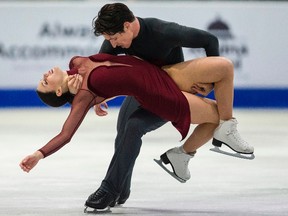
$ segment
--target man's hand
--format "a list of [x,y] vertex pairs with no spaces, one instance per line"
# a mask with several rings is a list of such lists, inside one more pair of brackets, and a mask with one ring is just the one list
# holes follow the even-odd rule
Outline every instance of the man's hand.
[[193,84],[191,88],[191,93],[194,94],[202,94],[200,95],[206,96],[213,90],[214,86],[213,84],[209,83],[195,83],[197,84]]
[[105,116],[109,113],[105,110],[103,110],[103,106],[105,109],[108,109],[108,104],[105,102],[100,103],[102,104],[98,104],[94,106],[94,110],[96,114],[96,115],[101,116]]
[[82,84],[83,78],[81,75],[77,74],[73,75],[70,75],[68,78],[68,88],[70,93],[76,95],[79,90],[80,89]]
[[36,151],[35,153],[24,158],[19,165],[23,171],[27,172],[27,173],[37,165],[38,161],[44,157],[40,151]]

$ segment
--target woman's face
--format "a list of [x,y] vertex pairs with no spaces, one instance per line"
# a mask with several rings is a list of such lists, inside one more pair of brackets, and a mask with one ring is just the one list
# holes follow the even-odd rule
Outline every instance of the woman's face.
[[66,71],[62,71],[60,68],[56,67],[54,67],[54,68],[44,73],[42,78],[39,82],[37,89],[39,91],[44,93],[49,92],[56,92],[57,89],[62,86],[63,82],[64,82],[65,74],[67,74]]

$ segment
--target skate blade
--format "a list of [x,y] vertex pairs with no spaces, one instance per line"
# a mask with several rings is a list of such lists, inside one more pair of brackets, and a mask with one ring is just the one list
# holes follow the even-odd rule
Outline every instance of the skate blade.
[[116,205],[112,208],[123,208],[123,205],[125,204],[114,204]]
[[158,160],[156,159],[153,160],[163,169],[174,178],[179,181],[179,182],[184,183],[187,181],[180,178],[176,175],[175,174],[175,173],[170,171],[168,168],[166,168],[161,159]]
[[104,209],[96,209],[86,206],[85,205],[84,213],[89,214],[107,214],[112,212],[110,209],[110,207],[108,207]]
[[234,157],[240,158],[242,159],[253,160],[255,157],[253,153],[251,154],[247,154],[235,153],[237,152],[233,153],[221,150],[220,148],[215,146],[216,147],[209,149],[212,151],[222,154]]

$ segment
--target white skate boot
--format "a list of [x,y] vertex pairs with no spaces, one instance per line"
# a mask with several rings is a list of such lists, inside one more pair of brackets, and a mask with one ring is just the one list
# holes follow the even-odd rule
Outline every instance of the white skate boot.
[[[212,143],[215,147],[215,148],[210,150],[214,151],[232,156],[237,157],[248,159],[254,159],[254,153],[253,155],[254,150],[253,146],[250,145],[243,139],[242,138],[237,130],[237,120],[235,118],[225,121],[221,121],[219,126],[215,130]],[[223,144],[227,146],[237,153],[235,154],[223,151],[218,148]],[[244,156],[246,155],[250,155],[250,157]]]
[[[154,159],[154,161],[158,163],[163,169],[176,179],[182,183],[184,183],[188,180],[189,180],[191,176],[189,171],[188,166],[190,159],[194,157],[194,154],[189,154],[185,153],[182,147],[183,146],[179,147],[176,147],[169,150],[165,153],[160,156],[160,160],[158,160]],[[173,170],[173,173],[162,164],[170,164]]]

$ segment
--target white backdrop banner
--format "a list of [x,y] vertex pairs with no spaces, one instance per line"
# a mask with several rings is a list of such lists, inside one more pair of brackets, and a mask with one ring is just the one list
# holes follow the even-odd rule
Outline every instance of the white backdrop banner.
[[[235,67],[235,88],[288,88],[288,62],[287,58],[288,38],[288,3],[284,2],[180,2],[152,2],[126,2],[136,16],[145,17],[155,17],[185,25],[206,30],[214,34],[219,38],[221,55],[225,56],[233,60]],[[0,3],[0,26],[1,30],[0,39],[0,63],[1,67],[0,80],[0,89],[33,89],[43,73],[54,66],[59,66],[64,69],[68,68],[68,62],[73,55],[89,55],[97,53],[104,37],[95,37],[92,33],[92,20],[100,9],[106,2],[87,2],[71,2],[63,3],[59,2],[39,3],[31,2],[13,3]],[[185,49],[185,58],[188,59],[203,56],[203,50]]]

